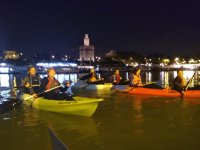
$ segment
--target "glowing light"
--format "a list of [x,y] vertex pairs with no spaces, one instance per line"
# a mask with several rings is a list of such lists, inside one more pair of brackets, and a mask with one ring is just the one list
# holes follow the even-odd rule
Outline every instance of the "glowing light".
[[69,67],[69,66],[73,67],[77,67],[77,64],[73,63],[65,63],[60,62],[56,63],[39,63],[35,64],[38,66],[42,66],[47,68],[50,67]]
[[0,86],[9,87],[9,75],[7,74],[2,74],[0,77]]
[[189,62],[190,63],[195,63],[194,59],[190,59]]
[[0,66],[7,66],[7,64],[5,63],[0,63]]
[[179,58],[177,57],[173,60],[175,61],[179,61]]
[[9,73],[9,68],[7,67],[0,67],[0,72],[3,73]]

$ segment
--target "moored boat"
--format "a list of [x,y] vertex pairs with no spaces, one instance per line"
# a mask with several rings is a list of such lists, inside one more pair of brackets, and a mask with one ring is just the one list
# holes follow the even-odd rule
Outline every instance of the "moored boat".
[[139,95],[148,95],[152,96],[165,97],[179,97],[183,96],[185,98],[200,98],[200,90],[189,90],[185,91],[184,95],[183,95],[179,92],[175,90],[159,89],[146,88],[140,87],[136,87],[138,88],[133,88],[127,92],[130,94]]
[[43,97],[33,98],[27,98],[31,96],[29,94],[25,94],[22,96],[23,102],[24,104],[29,105],[40,110],[48,111],[53,112],[65,114],[74,115],[85,116],[89,117],[93,115],[97,108],[100,101],[103,101],[103,99],[97,98],[90,98],[75,96],[73,101],[59,100],[54,100],[44,99]]

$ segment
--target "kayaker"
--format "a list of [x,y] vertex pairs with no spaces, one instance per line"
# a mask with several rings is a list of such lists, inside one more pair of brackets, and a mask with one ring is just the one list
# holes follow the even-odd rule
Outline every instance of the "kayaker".
[[40,91],[43,92],[47,90],[49,90],[51,91],[47,92],[41,95],[42,96],[46,99],[61,100],[73,100],[72,95],[68,95],[67,93],[64,92],[68,89],[68,86],[65,85],[63,88],[62,86],[53,90],[50,90],[50,89],[57,87],[60,85],[61,85],[59,81],[55,78],[56,72],[54,68],[49,68],[47,71],[48,76],[43,78],[41,82]]
[[119,85],[121,81],[122,77],[121,78],[120,73],[118,69],[117,68],[112,76],[112,81],[113,85]]
[[67,95],[72,97],[74,95],[71,89],[71,82],[67,80],[68,81],[64,81],[64,83],[67,88],[67,90],[65,92]]
[[183,70],[182,69],[178,69],[177,72],[177,77],[174,79],[173,84],[173,89],[182,93],[183,95],[184,93],[184,89],[187,83],[185,78],[183,76]]
[[104,84],[104,79],[102,78],[98,78],[95,72],[94,68],[91,68],[90,73],[90,75],[87,81],[88,84]]
[[121,77],[120,72],[117,68],[112,76],[112,81],[113,85],[128,85],[129,83],[129,81],[127,80],[125,80]]
[[39,75],[38,76],[37,71],[35,67],[33,66],[32,66],[28,68],[27,75],[24,79],[21,80],[23,81],[21,81],[19,90],[18,95],[20,94],[21,95],[23,93],[31,94],[32,95],[37,96],[36,92],[37,93],[39,92],[39,88],[41,83],[41,79]]
[[139,66],[135,67],[132,74],[130,75],[129,80],[129,86],[132,87],[139,87],[143,86],[140,74],[141,71]]

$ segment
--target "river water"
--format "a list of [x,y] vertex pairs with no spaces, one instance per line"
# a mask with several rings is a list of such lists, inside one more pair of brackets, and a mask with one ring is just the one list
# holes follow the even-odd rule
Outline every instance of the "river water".
[[[11,110],[0,113],[0,150],[52,150],[51,140],[48,132],[48,128],[51,128],[55,133],[70,150],[108,150],[112,149],[117,150],[179,150],[199,150],[200,146],[199,140],[200,138],[200,99],[165,98],[129,95],[125,93],[116,93],[107,89],[95,91],[88,91],[82,90],[74,91],[76,95],[91,97],[97,97],[104,98],[104,101],[100,103],[97,110],[92,117],[85,117],[65,115],[42,111],[22,105]],[[143,81],[160,81],[160,83],[171,83],[177,72],[143,72],[142,77]],[[1,90],[8,88],[10,87],[14,76],[19,80],[21,75],[13,75],[4,74],[0,76]],[[76,81],[79,75],[74,74],[72,75],[57,75],[60,81],[69,79]],[[185,71],[185,77],[187,80],[193,75],[193,71]],[[198,84],[198,76],[195,76],[194,84]],[[123,76],[125,77],[128,75],[124,73]]]

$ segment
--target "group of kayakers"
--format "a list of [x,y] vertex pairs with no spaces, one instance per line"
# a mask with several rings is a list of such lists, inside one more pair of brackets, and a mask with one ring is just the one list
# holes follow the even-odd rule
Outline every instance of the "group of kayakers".
[[[32,66],[28,68],[28,72],[26,77],[22,80],[19,89],[18,96],[22,95],[25,93],[29,94],[35,97],[42,96],[46,99],[54,99],[59,100],[64,99],[69,100],[73,100],[73,94],[71,90],[71,85],[70,81],[66,81],[62,87],[61,83],[55,78],[56,72],[54,68],[48,68],[47,71],[47,77],[45,77],[41,79],[39,75],[38,76],[37,71],[35,67]],[[112,81],[113,85],[129,85],[129,87],[139,87],[158,88],[162,88],[162,87],[154,83],[149,84],[147,83],[144,84],[141,79],[141,74],[140,76],[141,71],[140,67],[136,66],[130,74],[128,80],[124,80],[121,76],[119,70],[117,69],[112,76]],[[187,84],[186,80],[183,76],[183,71],[184,70],[180,69],[177,72],[177,77],[174,79],[172,89],[176,90],[184,94]],[[96,75],[94,68],[91,68],[90,73],[80,78],[79,80],[82,81],[87,84],[103,84],[105,83],[104,78],[101,78]],[[44,91],[48,90],[48,92]]]
[[[54,68],[48,68],[47,71],[47,77],[45,77],[41,79],[37,72],[36,68],[33,66],[32,66],[28,68],[27,76],[23,79],[22,80],[19,87],[19,91],[17,95],[19,98],[24,94],[29,94],[35,97],[42,96],[47,99],[64,100],[64,99],[69,100],[73,100],[73,94],[71,90],[70,81],[66,81],[63,86],[62,86],[60,82],[55,78],[56,72]],[[47,91],[49,92],[44,92]]]
[[[113,76],[112,74],[112,79],[113,85],[124,85],[124,83],[129,85],[129,87],[139,87],[156,88],[162,88],[162,87],[154,83],[149,84],[147,83],[142,83],[141,77],[140,72],[141,74],[141,70],[139,66],[135,67],[131,73],[130,72],[129,79],[126,81],[124,81],[121,76],[118,69],[116,70],[115,71]],[[186,85],[187,87],[188,85],[185,78],[183,76],[183,68],[182,70],[181,68],[177,70],[177,75],[174,80],[173,83],[172,87],[170,87],[168,88],[173,89],[181,93],[181,94],[185,94],[184,93],[186,89]]]

